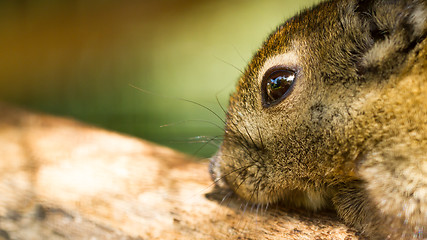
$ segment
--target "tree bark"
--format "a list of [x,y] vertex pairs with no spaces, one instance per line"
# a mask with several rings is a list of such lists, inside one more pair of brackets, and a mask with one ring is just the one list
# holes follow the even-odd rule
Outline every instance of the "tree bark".
[[227,192],[222,192],[215,189],[208,173],[208,163],[139,139],[86,125],[73,120],[26,111],[0,103],[0,239],[359,239],[356,233],[338,221],[334,213],[311,213],[300,210],[287,209],[280,206],[261,206],[241,201]]

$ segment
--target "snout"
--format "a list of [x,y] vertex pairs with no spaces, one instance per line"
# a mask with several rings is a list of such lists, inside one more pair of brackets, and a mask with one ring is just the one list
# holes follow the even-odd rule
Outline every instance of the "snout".
[[212,179],[217,186],[223,188],[225,188],[227,185],[225,181],[224,176],[221,175],[221,170],[220,165],[222,161],[220,154],[220,151],[218,151],[214,156],[210,158],[209,171],[210,174]]

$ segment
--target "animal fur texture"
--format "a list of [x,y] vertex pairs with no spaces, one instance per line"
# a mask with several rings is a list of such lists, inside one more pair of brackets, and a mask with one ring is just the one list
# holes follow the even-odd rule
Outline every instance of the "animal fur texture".
[[[326,208],[334,208],[345,223],[354,227],[371,239],[427,239],[427,39],[427,2],[423,0],[402,0],[344,1],[338,0],[324,2],[289,19],[269,36],[247,67],[230,99],[223,143],[218,152],[211,160],[211,174],[220,187],[229,188],[248,201],[267,204],[279,202],[290,205],[315,210]],[[276,92],[269,74],[277,72],[289,74],[279,78],[283,80],[291,73],[293,82],[286,92]],[[284,96],[275,97],[278,93]]]

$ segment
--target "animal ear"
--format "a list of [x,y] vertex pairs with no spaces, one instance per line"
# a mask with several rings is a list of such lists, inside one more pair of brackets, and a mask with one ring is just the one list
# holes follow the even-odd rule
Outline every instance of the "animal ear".
[[359,73],[370,72],[383,72],[382,67],[388,69],[387,71],[392,72],[394,68],[404,61],[404,56],[415,48],[421,42],[425,39],[427,31],[427,1],[421,0],[359,0],[354,9],[356,15],[362,24],[362,30],[368,35],[366,47],[359,65]]
[[407,42],[411,42],[425,36],[427,27],[427,2],[419,0],[359,0],[355,10],[366,24],[374,42],[384,40],[391,37],[404,37]]

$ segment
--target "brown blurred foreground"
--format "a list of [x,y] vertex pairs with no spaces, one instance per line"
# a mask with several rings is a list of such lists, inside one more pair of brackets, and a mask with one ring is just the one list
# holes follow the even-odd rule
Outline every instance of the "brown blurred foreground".
[[85,125],[72,120],[27,112],[0,103],[0,239],[203,239],[358,239],[354,233],[336,220],[332,214],[309,214],[304,212],[287,210],[274,206],[266,210],[228,198],[224,202],[222,193],[213,192],[206,162],[196,163],[189,157],[166,148],[141,140]]

